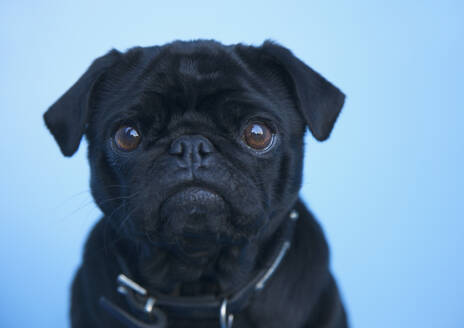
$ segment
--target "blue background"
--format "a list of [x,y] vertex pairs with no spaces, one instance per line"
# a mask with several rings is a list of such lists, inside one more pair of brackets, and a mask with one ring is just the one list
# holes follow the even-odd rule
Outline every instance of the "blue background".
[[122,2],[109,1],[41,2],[17,0],[0,2],[0,157],[0,264],[0,327],[63,327],[67,325],[70,282],[80,260],[82,246],[90,227],[100,215],[89,194],[85,142],[73,159],[65,159],[43,125],[41,114],[79,78],[94,58],[114,47],[121,50],[137,45],[161,44],[176,39],[214,38],[226,43],[244,42],[258,45],[266,38],[276,39],[343,90],[349,98],[329,141],[319,144],[308,135],[303,196],[322,223],[331,246],[333,269],[340,285],[353,327],[464,327],[463,191],[464,181],[463,103],[464,79],[464,7],[460,1],[267,1],[234,1],[227,4],[216,1]]

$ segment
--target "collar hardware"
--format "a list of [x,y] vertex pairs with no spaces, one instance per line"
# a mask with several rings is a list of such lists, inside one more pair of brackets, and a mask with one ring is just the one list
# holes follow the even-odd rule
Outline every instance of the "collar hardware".
[[227,311],[227,306],[228,302],[227,299],[224,299],[221,304],[220,311],[219,310],[220,320],[220,328],[232,328],[233,321],[234,317],[233,314],[228,314]]

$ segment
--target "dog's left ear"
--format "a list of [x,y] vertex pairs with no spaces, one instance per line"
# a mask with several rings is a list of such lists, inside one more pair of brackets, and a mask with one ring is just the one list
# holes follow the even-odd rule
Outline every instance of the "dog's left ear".
[[62,153],[66,156],[72,156],[77,150],[85,130],[89,114],[89,109],[92,96],[95,86],[103,75],[110,67],[114,65],[122,54],[116,50],[112,50],[103,56],[96,59],[88,69],[74,85],[51,106],[44,115],[46,125],[54,137],[60,148]]
[[297,105],[314,137],[320,141],[326,140],[329,136],[333,128],[335,122],[344,104],[345,96],[340,90],[292,54],[288,49],[267,40],[262,46],[262,50],[273,59],[276,63],[282,67],[289,77],[288,81],[296,99]]

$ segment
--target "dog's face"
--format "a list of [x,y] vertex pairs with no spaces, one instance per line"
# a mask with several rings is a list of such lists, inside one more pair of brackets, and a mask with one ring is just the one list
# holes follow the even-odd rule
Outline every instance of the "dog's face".
[[92,193],[97,203],[119,233],[133,239],[157,244],[183,253],[192,257],[214,254],[224,245],[245,243],[273,231],[296,200],[301,181],[304,131],[307,125],[317,139],[324,140],[328,137],[345,98],[341,92],[281,46],[267,42],[260,47],[225,46],[212,41],[173,42],[162,47],[134,48],[123,54],[114,50],[96,60],[76,84],[45,113],[45,121],[66,156],[71,156],[77,149],[82,135],[86,134],[89,144]]

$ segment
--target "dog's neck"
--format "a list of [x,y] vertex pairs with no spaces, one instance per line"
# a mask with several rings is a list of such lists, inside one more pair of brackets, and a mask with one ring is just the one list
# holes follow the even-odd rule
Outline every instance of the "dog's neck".
[[[245,244],[233,246],[226,246],[218,247],[217,251],[212,255],[199,258],[191,259],[180,256],[176,252],[146,243],[139,243],[128,248],[131,251],[126,251],[126,261],[130,261],[130,266],[136,272],[131,272],[136,280],[142,284],[149,292],[167,294],[175,296],[187,296],[214,295],[232,292],[239,286],[243,285],[253,278],[253,274],[262,266],[263,261],[275,247],[279,247],[275,240],[284,224],[280,224],[272,231],[268,231],[259,238],[254,239]],[[276,221],[283,222],[283,216]]]
[[215,294],[230,290],[246,281],[254,267],[256,261],[257,251],[257,246],[251,243],[243,246],[227,247],[222,247],[214,256],[202,258],[201,261],[189,260],[180,257],[176,254],[160,248],[148,248],[142,251],[138,258],[137,267],[138,273],[145,287],[150,291],[160,292],[173,295],[194,296],[201,294]]

